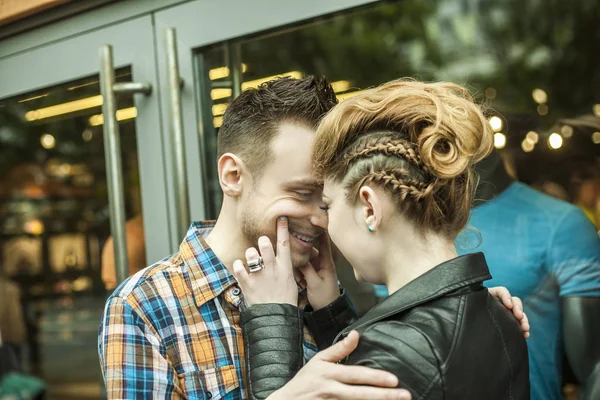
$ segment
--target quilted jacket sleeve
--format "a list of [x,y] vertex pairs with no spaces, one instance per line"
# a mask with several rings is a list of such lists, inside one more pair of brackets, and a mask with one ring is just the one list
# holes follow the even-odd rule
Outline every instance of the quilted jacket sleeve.
[[286,304],[258,304],[242,310],[241,315],[241,325],[243,332],[248,378],[249,395],[251,400],[260,400],[265,399],[271,394],[282,387],[295,376],[303,364],[303,328],[304,324],[301,310],[297,307]]
[[330,346],[335,338],[339,333],[358,319],[357,314],[346,292],[342,288],[341,294],[336,300],[327,306],[318,310],[314,311],[310,305],[307,305],[304,310],[304,322],[315,339],[319,350],[324,350]]

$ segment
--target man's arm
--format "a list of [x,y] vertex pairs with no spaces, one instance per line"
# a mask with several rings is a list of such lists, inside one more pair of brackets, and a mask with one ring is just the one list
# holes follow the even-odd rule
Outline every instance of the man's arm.
[[243,331],[249,382],[248,383],[250,400],[310,400],[327,399],[354,400],[363,399],[380,400],[387,399],[410,400],[410,394],[404,390],[396,389],[398,381],[393,374],[364,367],[339,365],[335,363],[348,356],[355,349],[358,342],[358,335],[355,331],[345,340],[317,354],[302,368],[303,352],[302,353],[303,325],[302,312],[297,307],[287,304],[258,304],[241,311],[241,326]]
[[550,247],[549,262],[559,287],[561,297],[563,332],[565,350],[571,366],[583,389],[583,399],[588,400],[600,398],[600,343],[598,339],[600,335],[600,259],[600,239],[594,227],[580,210],[575,209],[565,215],[555,229]]
[[562,301],[563,313],[563,330],[566,353],[575,375],[582,385],[582,400],[589,400],[600,399],[600,339],[600,298],[570,297],[564,297]]
[[268,398],[271,394],[282,387],[293,378],[303,365],[303,325],[302,313],[299,308],[289,304],[258,304],[242,310],[240,320],[244,340],[248,377],[247,385],[250,398],[254,400],[260,400]]
[[119,297],[110,297],[107,303],[99,331],[99,340],[98,349],[103,376],[106,386],[108,399],[148,398],[163,399],[184,399],[184,393],[178,384],[177,375],[173,367],[166,359],[161,349],[162,344],[149,325],[145,323],[126,301]]

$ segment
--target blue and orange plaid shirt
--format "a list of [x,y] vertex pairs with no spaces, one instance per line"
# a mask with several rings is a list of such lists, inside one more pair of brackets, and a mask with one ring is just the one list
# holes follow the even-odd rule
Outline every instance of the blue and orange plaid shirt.
[[[241,292],[235,279],[204,241],[214,224],[210,222],[192,224],[177,253],[139,272],[122,283],[108,299],[99,329],[99,357],[109,399],[157,398],[170,399],[247,399],[246,374],[243,339],[240,323]],[[317,352],[317,347],[311,335],[305,327],[304,353],[306,361]]]

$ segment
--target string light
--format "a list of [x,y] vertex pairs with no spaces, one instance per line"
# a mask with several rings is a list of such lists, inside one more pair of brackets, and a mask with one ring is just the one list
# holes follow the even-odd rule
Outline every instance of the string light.
[[561,133],[564,138],[570,138],[573,136],[574,130],[571,126],[567,125],[565,125],[561,127]]
[[526,136],[526,138],[534,144],[537,144],[539,141],[539,135],[537,132],[533,131],[529,131]]
[[507,142],[506,134],[505,136],[504,134],[499,132],[494,134],[494,145],[497,149],[501,149],[505,147]]
[[49,134],[44,134],[43,136],[42,134],[40,141],[42,146],[46,149],[51,149],[55,147],[56,143],[56,141],[53,135]]
[[537,88],[533,90],[532,95],[533,98],[535,102],[539,104],[543,104],[547,103],[548,98],[547,94],[544,90]]
[[488,99],[492,99],[496,98],[497,94],[496,88],[490,87],[485,90],[485,95]]
[[562,147],[563,145],[563,138],[560,134],[556,133],[552,133],[549,137],[548,139],[548,143],[551,149],[558,149]]
[[533,141],[527,138],[526,138],[522,141],[521,146],[522,150],[527,153],[531,152],[534,150],[535,144]]
[[493,116],[489,119],[489,123],[491,127],[494,132],[498,132],[501,130],[502,130],[503,125],[503,121],[497,116]]

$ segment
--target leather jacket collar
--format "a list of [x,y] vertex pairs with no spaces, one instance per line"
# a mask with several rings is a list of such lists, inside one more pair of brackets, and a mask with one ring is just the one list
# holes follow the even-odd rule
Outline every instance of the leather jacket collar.
[[482,252],[457,257],[449,261],[442,263],[426,273],[413,280],[366,313],[361,319],[340,332],[334,342],[347,335],[350,331],[373,323],[445,295],[460,289],[492,278]]

